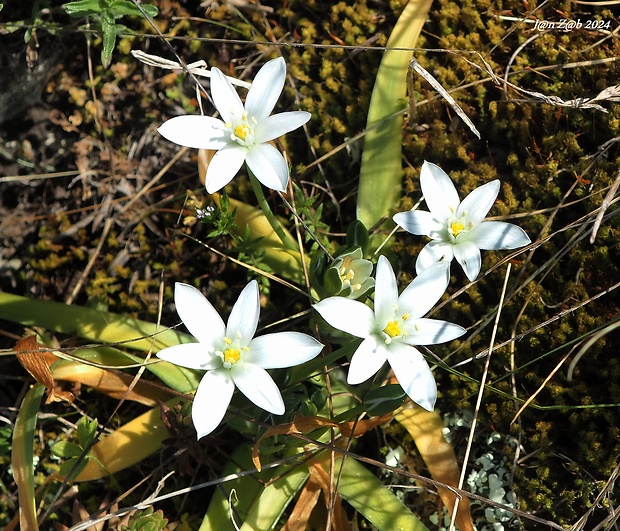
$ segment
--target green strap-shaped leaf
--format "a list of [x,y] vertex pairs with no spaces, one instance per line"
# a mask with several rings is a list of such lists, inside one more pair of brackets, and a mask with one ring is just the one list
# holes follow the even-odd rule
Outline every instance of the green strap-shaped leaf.
[[21,296],[0,292],[0,318],[28,326],[36,326],[62,333],[70,334],[74,333],[83,338],[109,343],[126,342],[126,347],[146,352],[152,349],[156,352],[166,347],[183,343],[193,342],[191,336],[144,321],[112,313],[74,305],[31,299]]
[[274,529],[280,518],[286,509],[307,480],[309,476],[308,470],[303,466],[298,465],[293,468],[289,466],[281,466],[275,469],[272,477],[280,477],[277,481],[264,488],[253,504],[247,518],[241,527],[241,531],[269,530]]
[[[0,292],[0,319],[18,323],[27,326],[36,326],[59,333],[72,334],[91,341],[105,343],[122,343],[126,347],[146,352],[150,350],[155,353],[166,347],[194,341],[190,336],[171,329],[166,330],[152,323],[108,312],[82,307],[46,301],[32,300],[21,296]],[[189,392],[197,388],[198,379],[195,372],[164,362],[148,365],[148,369],[168,385],[179,392]],[[110,365],[117,364],[118,354],[110,354]],[[134,362],[141,362],[141,358],[128,356]],[[107,363],[104,350],[100,363]]]
[[37,416],[45,388],[40,384],[35,384],[25,395],[15,423],[12,444],[12,461],[13,475],[18,489],[20,526],[22,530],[38,531],[35,498],[34,467],[34,438]]
[[[338,491],[347,502],[351,505],[380,531],[428,531],[427,527],[404,505],[391,490],[385,487],[382,483],[374,474],[353,458],[347,457],[344,461],[338,487]],[[336,457],[336,471],[341,465],[343,457]]]
[[[389,216],[398,205],[402,187],[402,133],[403,115],[402,111],[407,105],[406,82],[409,65],[413,52],[405,50],[387,50],[384,54],[374,85],[367,121],[368,132],[365,136],[360,175],[357,210],[357,219],[369,228],[375,226],[382,217]],[[387,44],[387,48],[414,48],[433,0],[410,0],[400,16]],[[393,228],[393,223],[390,219],[381,228]],[[371,248],[378,247],[371,244]]]
[[[282,514],[308,477],[308,469],[303,466],[291,471],[279,480],[267,487],[263,488],[263,483],[290,470],[290,467],[281,466],[273,470],[264,469],[261,473],[242,477],[228,482],[215,492],[210,503],[199,531],[235,531],[235,526],[231,519],[231,512],[243,531],[273,529]],[[243,443],[235,449],[222,472],[223,477],[253,468],[251,457],[252,447]],[[229,497],[232,497],[234,511],[229,508]],[[235,495],[230,495],[234,488]]]

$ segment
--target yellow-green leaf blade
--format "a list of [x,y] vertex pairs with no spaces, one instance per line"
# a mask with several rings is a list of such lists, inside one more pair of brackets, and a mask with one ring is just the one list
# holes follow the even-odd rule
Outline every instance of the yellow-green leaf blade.
[[[382,217],[387,216],[398,206],[402,187],[402,138],[403,110],[406,106],[407,88],[406,78],[413,51],[388,49],[384,54],[374,85],[367,121],[368,132],[365,137],[360,174],[357,210],[357,219],[369,227],[374,227]],[[433,0],[410,0],[398,20],[387,43],[388,48],[414,48]],[[394,224],[390,221],[382,227],[391,228]]]

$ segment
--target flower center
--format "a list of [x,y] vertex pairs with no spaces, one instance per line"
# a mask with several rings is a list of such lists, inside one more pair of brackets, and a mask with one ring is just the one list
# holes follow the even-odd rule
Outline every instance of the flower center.
[[465,228],[464,224],[459,221],[455,221],[451,223],[450,228],[452,233],[455,238],[459,234],[464,231]]
[[250,130],[249,126],[245,123],[243,124],[235,127],[234,130],[234,135],[238,138],[244,141],[245,141],[246,137]]
[[458,219],[453,218],[450,220],[448,220],[447,226],[447,230],[450,240],[450,241],[454,243],[460,234],[467,233],[473,229],[473,225],[471,222],[467,223],[466,213],[463,213],[462,217]]
[[404,323],[409,319],[410,315],[409,313],[406,313],[389,322],[383,330],[384,335],[384,341],[388,346],[394,338],[403,337],[408,336],[409,326]]
[[240,360],[241,354],[239,350],[231,347],[230,347],[224,351],[223,355],[224,359],[224,363],[229,363],[231,366]]
[[239,346],[238,340],[233,346],[233,340],[228,337],[224,337],[223,340],[225,347],[221,350],[216,350],[215,354],[221,359],[223,368],[230,369],[234,365],[240,361],[243,352],[248,352],[249,348],[245,346]]
[[230,140],[244,146],[252,145],[254,141],[253,128],[257,123],[257,121],[254,117],[248,118],[247,113],[245,113],[239,118],[233,117],[232,122],[226,123],[226,127],[230,130]]
[[383,331],[391,338],[401,335],[401,329],[398,321],[390,321]]

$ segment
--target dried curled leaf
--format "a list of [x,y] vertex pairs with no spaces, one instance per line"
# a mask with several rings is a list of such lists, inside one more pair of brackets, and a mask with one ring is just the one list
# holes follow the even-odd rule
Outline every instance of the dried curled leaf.
[[344,437],[351,438],[356,438],[379,425],[388,421],[392,418],[391,413],[383,416],[364,420],[339,423],[323,417],[317,416],[304,416],[296,415],[293,422],[271,427],[262,435],[253,447],[252,456],[252,460],[258,471],[261,472],[261,465],[259,457],[259,448],[260,444],[263,439],[277,435],[306,434],[316,429],[326,427],[338,429]]
[[39,383],[47,389],[48,396],[45,404],[56,401],[66,401],[71,403],[75,400],[73,394],[69,392],[56,390],[55,381],[49,366],[56,361],[58,358],[48,351],[44,350],[44,346],[37,343],[36,336],[32,335],[18,340],[13,349],[19,362],[35,379]]

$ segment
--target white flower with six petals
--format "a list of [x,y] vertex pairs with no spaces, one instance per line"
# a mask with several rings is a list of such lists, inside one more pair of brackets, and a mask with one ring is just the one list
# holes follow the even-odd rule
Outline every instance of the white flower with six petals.
[[395,214],[393,218],[398,225],[413,234],[429,236],[433,240],[424,247],[418,256],[416,263],[417,273],[438,262],[450,262],[455,258],[463,268],[468,279],[473,282],[481,270],[480,250],[516,249],[530,243],[529,236],[519,227],[510,223],[495,221],[483,221],[499,194],[500,180],[494,180],[475,189],[461,202],[457,191],[448,175],[436,165],[425,161],[421,169],[420,182],[424,198],[430,211],[414,210]]
[[286,75],[286,65],[282,57],[267,62],[258,72],[250,88],[244,105],[228,79],[215,67],[211,69],[211,92],[214,104],[222,119],[199,115],[178,116],[166,121],[158,130],[162,136],[174,143],[192,148],[218,150],[208,166],[205,182],[208,193],[214,193],[227,185],[245,162],[250,170],[264,186],[280,191],[285,191],[288,183],[289,169],[283,155],[269,142],[305,124],[310,118],[310,113],[303,111],[293,111],[270,115],[283,89]]
[[380,255],[377,266],[374,302],[374,311],[361,302],[337,296],[326,298],[313,306],[332,327],[364,339],[351,358],[347,380],[349,384],[359,384],[370,378],[388,361],[401,386],[411,399],[429,411],[433,410],[437,395],[437,389],[431,370],[421,353],[416,349],[415,345],[430,345],[446,342],[461,336],[467,331],[459,325],[423,317],[442,296],[449,282],[449,263],[442,263],[429,268],[416,277],[399,296],[394,272],[388,260]]
[[211,433],[222,421],[236,387],[256,405],[276,415],[284,415],[285,407],[280,391],[266,369],[284,368],[301,364],[314,358],[321,352],[323,345],[309,335],[297,332],[283,332],[268,334],[253,339],[259,319],[259,294],[257,282],[253,280],[242,291],[231,312],[226,326],[215,309],[198,289],[183,283],[175,283],[175,303],[177,312],[185,325],[198,342],[171,346],[157,353],[159,358],[183,367],[206,371],[196,391],[192,408],[192,418],[199,438]]

